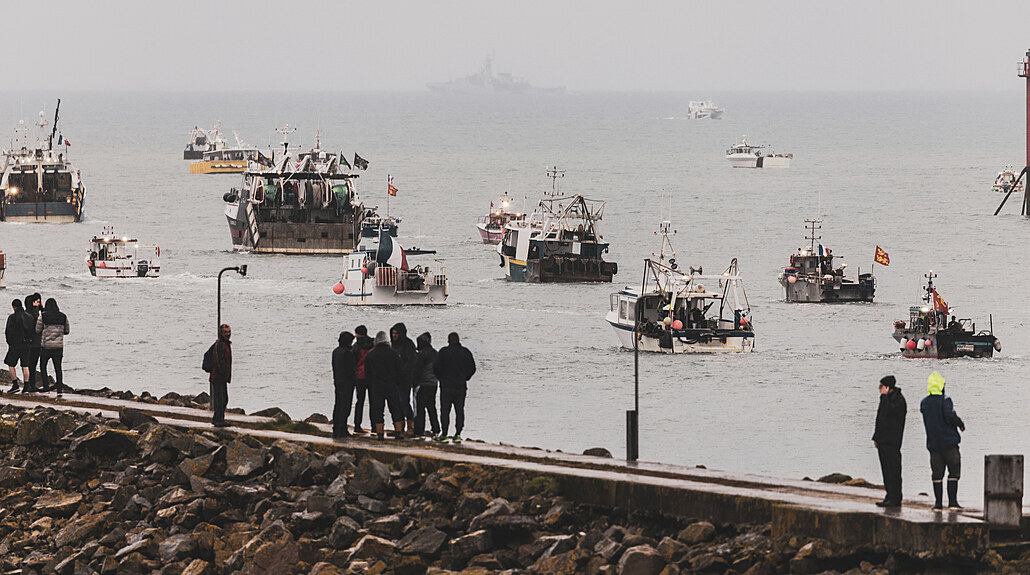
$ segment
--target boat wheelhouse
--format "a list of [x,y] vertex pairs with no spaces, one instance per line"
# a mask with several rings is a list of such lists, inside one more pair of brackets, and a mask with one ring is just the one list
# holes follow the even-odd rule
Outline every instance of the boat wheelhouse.
[[183,160],[198,160],[203,158],[204,153],[214,151],[225,146],[225,142],[220,135],[220,124],[216,123],[214,128],[209,131],[195,126],[190,133],[189,140],[185,147],[183,155]]
[[991,358],[995,351],[1001,352],[1000,340],[993,335],[993,320],[988,330],[977,331],[975,323],[969,318],[948,317],[952,310],[936,290],[932,282],[936,275],[931,271],[923,276],[927,279],[927,285],[924,289],[923,304],[909,307],[909,321],[895,320],[893,336],[898,343],[901,354],[906,358],[919,358],[940,359],[957,357]]
[[495,204],[491,201],[491,211],[485,216],[479,217],[476,226],[481,236],[483,243],[488,244],[499,244],[503,238],[504,227],[510,222],[525,219],[525,214],[517,212],[511,211],[511,207],[513,203],[512,199],[506,194]]
[[726,152],[726,157],[733,168],[786,168],[790,166],[793,154],[778,154],[763,152],[764,146],[750,144],[745,134],[739,143],[733,145]]
[[136,239],[125,236],[120,237],[115,234],[112,226],[105,226],[102,235],[91,238],[86,262],[91,275],[100,278],[157,278],[160,274],[160,247],[156,245],[142,245]]
[[342,154],[328,154],[321,150],[318,143],[309,152],[300,154],[294,160],[284,140],[283,152],[271,167],[252,161],[243,175],[242,185],[224,194],[225,211],[234,250],[255,253],[290,254],[348,254],[356,248],[359,242],[365,210],[357,195],[354,182],[359,176],[343,169]]
[[[661,223],[662,247],[658,260],[646,259],[642,288],[628,287],[610,295],[610,308],[605,318],[614,330],[623,349],[634,349],[635,344],[641,351],[667,353],[727,353],[752,351],[755,337],[749,305],[735,257],[725,271],[717,275],[704,275],[701,268],[680,269],[669,241],[669,225],[668,221]],[[666,260],[666,248],[671,253]]]
[[438,262],[409,266],[408,258],[436,254],[435,250],[403,249],[385,226],[380,230],[378,237],[373,239],[363,238],[360,248],[348,254],[346,268],[340,281],[334,288],[334,292],[345,297],[347,305],[364,306],[419,305],[445,305],[449,290],[445,267]]
[[68,160],[69,142],[57,134],[57,127],[60,101],[59,99],[54,120],[49,135],[45,129],[49,124],[44,118],[44,112],[40,112],[37,127],[40,134],[31,142],[23,121],[16,131],[16,139],[11,149],[3,152],[4,158],[3,173],[0,179],[0,221],[52,223],[78,222],[82,220],[85,191],[79,173]]
[[816,241],[822,237],[814,235],[820,227],[821,220],[805,220],[810,235],[805,237],[811,241],[809,248],[798,248],[797,252],[790,256],[790,265],[780,273],[778,279],[785,291],[786,302],[812,302],[817,303],[840,302],[872,302],[875,294],[875,278],[872,273],[859,273],[857,281],[845,277],[847,263],[834,268],[834,256],[830,249],[820,244],[816,247]]

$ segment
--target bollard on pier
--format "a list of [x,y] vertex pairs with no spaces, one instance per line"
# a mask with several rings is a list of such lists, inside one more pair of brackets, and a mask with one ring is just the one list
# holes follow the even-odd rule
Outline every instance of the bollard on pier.
[[1024,455],[1003,455],[993,454],[985,456],[984,475],[984,520],[994,528],[1018,530],[1021,524],[1024,468]]

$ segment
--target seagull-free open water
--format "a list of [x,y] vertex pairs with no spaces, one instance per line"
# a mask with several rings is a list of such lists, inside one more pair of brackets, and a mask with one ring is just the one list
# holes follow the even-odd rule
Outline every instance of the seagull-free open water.
[[[480,366],[469,386],[466,437],[575,452],[598,445],[625,456],[625,411],[633,407],[633,353],[621,350],[605,319],[611,291],[640,282],[643,259],[658,247],[657,224],[669,218],[679,263],[717,273],[738,257],[758,336],[754,353],[724,356],[642,355],[640,365],[640,459],[794,478],[838,471],[880,482],[879,467],[871,439],[881,376],[895,374],[910,406],[903,453],[906,496],[930,490],[929,468],[918,404],[931,371],[941,371],[964,423],[962,500],[981,501],[984,454],[1025,452],[1030,442],[1027,417],[1028,308],[1030,222],[1020,216],[1018,195],[994,218],[1003,195],[989,191],[995,175],[1006,164],[1023,165],[1025,113],[1022,87],[1014,82],[1011,93],[568,94],[561,97],[470,99],[429,94],[213,94],[91,93],[0,95],[0,130],[11,135],[19,119],[32,123],[43,106],[50,120],[57,95],[62,97],[60,130],[87,187],[86,221],[67,225],[0,224],[0,247],[7,255],[8,299],[38,292],[57,299],[71,322],[65,350],[65,377],[70,386],[190,393],[207,390],[201,356],[216,334],[216,275],[222,267],[248,264],[247,278],[228,272],[223,279],[222,318],[233,326],[234,368],[229,404],[252,411],[277,404],[296,418],[333,410],[330,355],[339,333],[364,323],[372,333],[403,321],[412,337],[429,330],[437,347],[456,330]],[[249,144],[276,144],[276,126],[298,127],[290,143],[309,148],[320,128],[324,148],[370,160],[357,185],[363,202],[386,210],[387,175],[399,190],[388,210],[401,218],[400,245],[435,250],[451,281],[447,307],[370,309],[349,308],[333,291],[345,261],[338,257],[233,254],[221,196],[240,181],[238,175],[190,175],[181,154],[191,128],[220,122],[229,141],[234,129]],[[505,191],[530,210],[551,184],[544,171],[553,165],[566,171],[561,190],[607,201],[602,229],[620,270],[613,285],[534,285],[506,283],[494,246],[482,245],[474,224]],[[987,330],[989,313],[1004,349],[993,359],[902,360],[890,332],[920,298],[930,268],[939,291],[957,313]],[[821,242],[849,264],[849,278],[870,270],[876,245],[890,253],[890,267],[876,266],[876,303],[836,305],[786,304],[776,277],[805,238],[804,219],[822,218]],[[162,245],[161,278],[153,280],[97,280],[85,265],[87,241],[109,223],[119,233]],[[744,134],[775,152],[794,153],[793,165],[785,170],[731,169],[723,153]],[[712,98],[727,110],[720,121],[685,119],[689,99]]]

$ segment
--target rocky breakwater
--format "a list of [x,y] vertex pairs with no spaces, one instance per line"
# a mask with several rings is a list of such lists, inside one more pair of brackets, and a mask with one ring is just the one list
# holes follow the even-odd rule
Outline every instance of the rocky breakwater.
[[[0,407],[0,572],[71,575],[156,573],[199,575],[203,574],[462,573],[642,574],[727,573],[757,574],[842,572],[850,575],[923,571],[928,565],[923,559],[862,548],[839,548],[819,539],[771,538],[769,525],[723,525],[577,505],[562,496],[562,485],[554,478],[465,464],[443,465],[430,470],[410,456],[381,461],[365,448],[359,458],[344,442],[329,446],[266,440],[218,429],[185,430],[163,425],[132,409],[122,411],[120,421],[40,407],[29,410]],[[1026,568],[1027,564],[1006,563],[988,553],[984,563],[971,567],[983,570]]]

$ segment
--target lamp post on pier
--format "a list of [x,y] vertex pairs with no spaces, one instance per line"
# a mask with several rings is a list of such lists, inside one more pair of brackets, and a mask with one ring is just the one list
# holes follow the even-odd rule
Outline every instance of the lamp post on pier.
[[218,275],[217,292],[217,316],[216,335],[221,324],[221,288],[222,274],[230,270],[235,271],[245,278],[247,271],[247,266],[245,263],[244,265],[231,267],[227,267],[221,270]]

